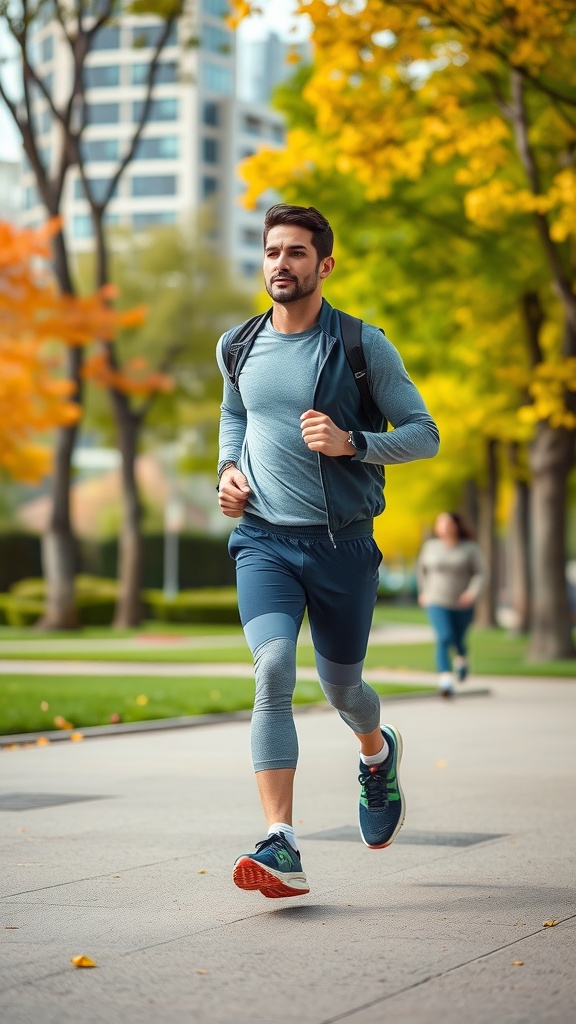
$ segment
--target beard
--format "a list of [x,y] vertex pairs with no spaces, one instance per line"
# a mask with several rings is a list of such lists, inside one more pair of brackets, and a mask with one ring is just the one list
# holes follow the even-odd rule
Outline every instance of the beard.
[[301,281],[291,276],[283,275],[282,282],[290,282],[279,287],[276,280],[265,283],[266,290],[270,297],[276,302],[283,304],[294,302],[305,298],[314,293],[318,284],[318,273],[308,275]]

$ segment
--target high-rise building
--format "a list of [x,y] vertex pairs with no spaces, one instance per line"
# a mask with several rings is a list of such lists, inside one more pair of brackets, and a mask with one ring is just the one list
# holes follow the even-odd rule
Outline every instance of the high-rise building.
[[20,161],[0,159],[0,220],[15,222],[20,220],[21,200],[21,189],[20,185],[22,169]]
[[[239,99],[236,87],[236,38],[224,21],[229,8],[228,0],[197,0],[174,27],[161,54],[150,113],[132,159],[122,175],[106,214],[107,223],[138,231],[160,224],[184,223],[204,205],[212,214],[211,238],[241,277],[251,277],[260,265],[262,209],[247,212],[237,200],[243,188],[236,173],[237,162],[263,144],[281,147],[284,135],[283,119],[263,102],[247,103]],[[97,32],[86,61],[85,81],[88,116],[83,138],[86,175],[95,196],[103,195],[117,166],[129,148],[142,110],[149,67],[163,23],[157,19],[126,14]],[[34,59],[58,106],[67,97],[72,73],[70,51],[58,22],[47,4],[34,38]],[[67,176],[62,207],[69,250],[77,253],[90,250],[94,242],[90,210],[78,169],[74,167]],[[47,100],[37,91],[34,95],[34,115],[41,142],[41,156],[46,166],[54,168],[59,146],[59,129],[49,111]],[[24,224],[37,224],[44,216],[31,168],[24,168]]]

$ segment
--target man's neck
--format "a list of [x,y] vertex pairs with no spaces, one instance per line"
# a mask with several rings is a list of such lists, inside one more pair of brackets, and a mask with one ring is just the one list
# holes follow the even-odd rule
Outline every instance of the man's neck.
[[304,333],[312,328],[318,321],[322,304],[322,297],[315,295],[294,302],[283,304],[274,302],[271,321],[274,329],[279,333],[288,334]]

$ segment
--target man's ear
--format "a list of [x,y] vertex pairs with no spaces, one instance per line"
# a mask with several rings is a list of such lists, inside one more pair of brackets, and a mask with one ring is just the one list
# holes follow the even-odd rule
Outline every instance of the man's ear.
[[321,261],[320,269],[319,273],[321,278],[324,279],[330,275],[334,268],[335,262],[334,257],[330,256],[325,258]]

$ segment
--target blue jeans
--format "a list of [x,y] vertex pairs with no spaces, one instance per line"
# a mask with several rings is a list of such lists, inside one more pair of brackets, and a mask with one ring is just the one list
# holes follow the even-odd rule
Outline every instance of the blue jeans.
[[439,672],[451,672],[451,652],[453,648],[458,655],[464,656],[467,652],[466,635],[474,617],[474,607],[452,609],[437,605],[427,605],[426,610],[428,618],[436,635],[436,667]]

